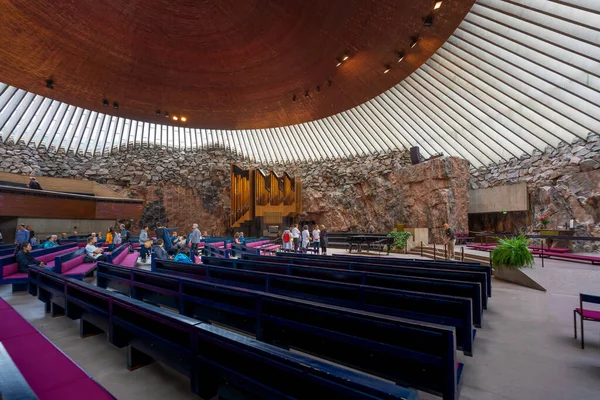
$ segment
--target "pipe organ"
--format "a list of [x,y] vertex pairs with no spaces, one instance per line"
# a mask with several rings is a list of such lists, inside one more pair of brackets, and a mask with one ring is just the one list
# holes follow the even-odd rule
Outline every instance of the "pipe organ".
[[268,171],[261,169],[244,170],[232,164],[231,171],[231,201],[230,226],[234,228],[240,227],[243,223],[261,217],[269,224],[280,224],[284,217],[294,217],[302,211],[302,186],[300,180],[285,172],[280,175],[273,171]]

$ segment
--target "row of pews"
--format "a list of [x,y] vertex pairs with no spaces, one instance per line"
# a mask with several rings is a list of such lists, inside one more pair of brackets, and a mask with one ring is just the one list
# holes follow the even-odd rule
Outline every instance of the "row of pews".
[[[258,387],[286,398],[313,398],[321,396],[340,398],[418,398],[418,389],[449,399],[457,399],[463,365],[458,362],[457,349],[470,357],[474,352],[475,329],[482,326],[483,312],[491,295],[491,268],[474,263],[337,255],[327,257],[292,253],[278,253],[276,257],[241,253],[242,259],[203,256],[199,265],[152,259],[152,271],[128,268],[103,262],[97,264],[97,287],[37,268],[31,271],[29,290],[46,304],[46,311],[55,316],[64,314],[73,319],[80,319],[80,332],[83,337],[107,331],[110,343],[128,348],[128,368],[135,368],[156,360],[169,365],[190,377],[192,392],[208,398],[216,394],[223,385],[233,386],[242,393],[254,396]],[[212,346],[212,342],[226,343],[227,351]],[[257,352],[261,354],[251,361],[244,357]]]

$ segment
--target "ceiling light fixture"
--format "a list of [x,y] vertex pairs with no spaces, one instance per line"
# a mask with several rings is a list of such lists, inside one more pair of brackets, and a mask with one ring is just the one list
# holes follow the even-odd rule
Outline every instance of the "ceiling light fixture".
[[107,99],[103,99],[103,105],[104,107],[108,107],[109,105],[109,101]]
[[433,23],[433,16],[430,15],[426,17],[424,21],[424,26],[431,27]]
[[177,116],[173,116],[172,118],[175,122],[176,120],[177,122],[178,118]]
[[385,65],[385,69],[384,69],[383,73],[386,74],[391,70],[391,67],[389,65]]
[[403,61],[404,57],[405,57],[404,52],[400,51],[400,53],[399,51],[397,55],[398,57],[397,63],[398,61],[398,63],[402,61]]
[[165,117],[168,118],[169,118],[169,113],[167,112],[165,112]]
[[183,116],[182,116],[180,120],[182,121],[180,122],[186,122],[187,120],[187,118]]
[[156,112],[156,116],[160,116],[161,112],[162,111],[158,110]]
[[414,48],[417,45],[419,38],[415,36],[414,38],[413,36],[410,46],[410,48]]
[[336,62],[337,60],[336,67],[342,66],[341,65],[343,61],[339,58],[338,59],[337,57]]
[[342,61],[345,61],[349,59],[349,57],[347,54],[343,56]]
[[119,104],[117,102],[113,102],[113,108],[117,110],[119,109]]
[[442,0],[438,1],[436,1],[436,2],[433,9],[436,10],[440,8],[442,4]]
[[50,89],[54,89],[54,82],[52,78],[45,80],[45,87]]

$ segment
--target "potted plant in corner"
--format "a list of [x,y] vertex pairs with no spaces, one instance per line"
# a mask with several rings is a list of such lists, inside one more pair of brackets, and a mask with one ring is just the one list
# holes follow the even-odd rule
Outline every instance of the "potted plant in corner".
[[541,285],[536,282],[528,275],[521,271],[522,268],[532,268],[534,264],[534,258],[528,247],[530,241],[523,233],[518,236],[509,238],[498,239],[499,243],[490,255],[494,271],[494,276],[498,279],[539,290],[546,291]]

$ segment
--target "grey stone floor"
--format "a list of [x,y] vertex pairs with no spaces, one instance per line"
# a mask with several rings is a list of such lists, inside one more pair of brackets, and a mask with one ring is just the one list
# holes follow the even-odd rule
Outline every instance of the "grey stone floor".
[[[573,339],[572,310],[578,305],[578,292],[600,294],[600,266],[548,260],[543,269],[538,266],[527,273],[546,287],[548,292],[541,292],[498,281],[493,281],[493,295],[483,320],[483,328],[478,331],[475,343],[474,357],[458,356],[465,365],[461,390],[461,400],[556,400],[560,399],[595,400],[600,399],[600,324],[586,323],[586,347],[583,351],[578,340]],[[130,372],[125,367],[125,352],[110,345],[104,335],[81,339],[78,335],[78,323],[63,317],[53,319],[44,314],[42,303],[28,295],[11,295],[9,286],[0,286],[0,295],[47,337],[119,399],[129,400],[176,399],[196,399],[189,391],[189,381],[182,375],[158,363]],[[429,400],[437,397],[421,393],[421,399]]]

